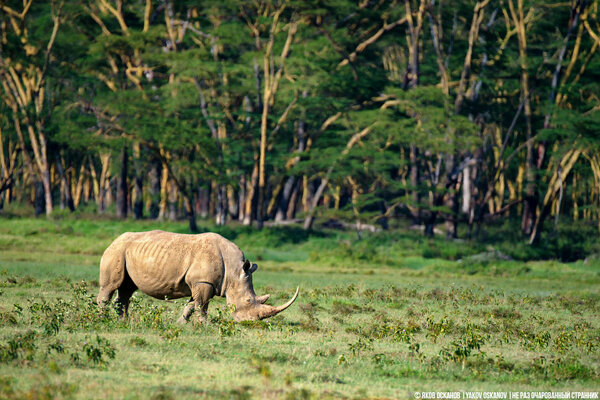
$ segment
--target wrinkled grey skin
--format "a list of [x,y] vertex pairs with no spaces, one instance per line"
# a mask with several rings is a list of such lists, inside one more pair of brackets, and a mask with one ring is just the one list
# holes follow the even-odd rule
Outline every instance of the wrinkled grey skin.
[[235,306],[234,317],[236,321],[264,319],[273,316],[289,307],[295,300],[298,294],[298,289],[290,301],[278,308],[264,304],[271,295],[256,296],[252,282],[252,274],[258,267],[246,260],[241,250],[234,243],[215,233],[206,233],[194,235],[178,234],[156,230],[136,233],[128,232],[121,235],[107,248],[102,257],[100,265],[100,289],[97,299],[98,304],[103,306],[111,300],[113,293],[117,290],[120,315],[128,315],[128,307],[130,298],[137,288],[144,293],[158,299],[173,299],[190,296],[191,298],[178,322],[186,322],[195,309],[199,309],[199,323],[206,322],[209,300],[216,295],[226,298],[228,304]]

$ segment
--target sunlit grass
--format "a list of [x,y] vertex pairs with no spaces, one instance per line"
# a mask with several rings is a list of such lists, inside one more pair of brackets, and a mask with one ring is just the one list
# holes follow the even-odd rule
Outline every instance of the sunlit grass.
[[0,398],[44,397],[107,398],[334,398],[371,397],[406,398],[415,390],[595,390],[600,376],[600,269],[597,263],[542,261],[470,261],[467,255],[458,260],[424,257],[423,248],[446,242],[469,255],[479,250],[478,246],[444,241],[426,242],[415,236],[413,247],[408,246],[412,233],[396,232],[371,235],[359,242],[353,232],[326,231],[308,235],[296,228],[253,231],[245,227],[205,228],[219,231],[236,242],[259,267],[253,281],[258,294],[272,293],[271,305],[285,302],[298,284],[302,289],[295,305],[270,321],[234,324],[221,297],[213,300],[209,308],[210,325],[200,327],[195,323],[175,325],[186,299],[169,302],[155,300],[138,292],[133,296],[130,320],[121,322],[111,308],[101,312],[94,303],[97,292],[98,264],[103,249],[125,230],[165,229],[185,232],[185,224],[102,220],[68,220],[0,220]]

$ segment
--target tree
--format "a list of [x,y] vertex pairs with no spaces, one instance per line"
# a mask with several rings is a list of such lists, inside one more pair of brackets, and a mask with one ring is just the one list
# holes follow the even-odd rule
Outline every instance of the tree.
[[[33,0],[23,2],[22,9],[13,8],[6,4],[2,4],[3,15],[1,24],[8,28],[0,48],[0,77],[2,81],[2,101],[11,109],[14,128],[18,135],[20,146],[27,168],[42,182],[46,214],[50,215],[53,210],[53,204],[50,171],[51,161],[48,156],[49,139],[46,130],[46,126],[53,107],[52,87],[47,87],[48,71],[54,61],[52,55],[63,16],[61,14],[64,2],[45,2],[33,4]],[[26,131],[33,154],[33,162],[29,154],[29,148],[26,144],[24,130]],[[34,20],[33,14],[40,14],[43,16]],[[42,19],[48,15],[49,8],[50,21]],[[40,20],[44,21],[44,27],[40,27]]]

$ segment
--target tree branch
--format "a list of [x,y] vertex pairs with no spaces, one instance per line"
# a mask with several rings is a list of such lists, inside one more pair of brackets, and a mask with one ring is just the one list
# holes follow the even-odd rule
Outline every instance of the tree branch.
[[374,43],[385,33],[406,22],[408,18],[404,17],[400,19],[389,24],[384,23],[382,27],[374,34],[370,37],[358,45],[355,50],[351,53],[343,60],[338,64],[338,68],[339,68],[348,64],[355,61],[358,54],[362,52],[370,45]]

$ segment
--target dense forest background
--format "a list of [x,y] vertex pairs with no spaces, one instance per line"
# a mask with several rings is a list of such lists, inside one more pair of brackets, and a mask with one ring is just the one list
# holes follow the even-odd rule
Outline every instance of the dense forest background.
[[495,1],[386,0],[208,1],[96,0],[84,1],[0,0],[0,208],[29,204],[40,214],[52,215],[58,208],[156,219],[188,218],[192,232],[197,230],[196,217],[213,218],[221,226],[235,220],[247,225],[299,221],[309,230],[317,217],[343,224],[367,224],[386,229],[393,221],[406,220],[433,236],[436,224],[444,223],[445,235],[456,238],[461,223],[466,236],[476,236],[483,223],[510,216],[530,243],[537,243],[544,232],[575,220],[600,223],[600,44],[599,1]]

